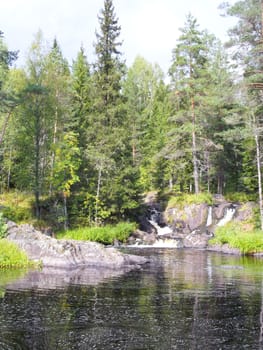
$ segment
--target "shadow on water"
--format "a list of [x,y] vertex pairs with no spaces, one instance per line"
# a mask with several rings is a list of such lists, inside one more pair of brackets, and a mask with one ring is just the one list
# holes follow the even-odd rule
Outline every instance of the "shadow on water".
[[25,276],[18,276],[16,281],[7,281],[5,294],[0,297],[0,349],[34,349],[38,350],[69,349],[173,349],[262,349],[262,329],[263,261],[258,259],[223,255],[205,251],[161,249],[157,250],[145,249],[132,249],[133,253],[148,256],[151,263],[138,270],[108,276],[104,270],[89,269],[65,273],[60,270],[45,270],[41,273],[31,272]]

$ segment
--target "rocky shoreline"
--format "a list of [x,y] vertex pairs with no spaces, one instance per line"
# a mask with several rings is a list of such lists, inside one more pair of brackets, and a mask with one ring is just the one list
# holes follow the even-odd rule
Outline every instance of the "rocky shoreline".
[[93,242],[83,242],[71,240],[58,240],[43,234],[32,226],[27,224],[19,225],[9,221],[7,224],[8,226],[8,230],[7,239],[13,242],[19,246],[19,248],[26,252],[29,259],[36,262],[40,262],[43,267],[70,268],[88,267],[105,268],[113,270],[125,269],[126,270],[137,268],[146,263],[147,263],[147,259],[140,256],[128,254],[124,254],[112,247],[106,247],[101,244]]
[[[128,240],[128,244],[134,246],[142,246],[182,248],[204,249],[227,254],[244,255],[238,248],[233,248],[226,244],[221,245],[217,244],[211,244],[210,240],[214,237],[214,232],[218,226],[223,226],[231,221],[238,225],[242,224],[248,231],[251,229],[251,220],[254,211],[257,206],[255,202],[238,203],[226,201],[222,195],[214,195],[212,204],[200,203],[182,204],[163,207],[155,194],[153,193],[144,198],[148,213],[148,217],[143,217],[141,223],[141,230],[137,230]],[[256,256],[263,256],[263,252],[250,254]]]

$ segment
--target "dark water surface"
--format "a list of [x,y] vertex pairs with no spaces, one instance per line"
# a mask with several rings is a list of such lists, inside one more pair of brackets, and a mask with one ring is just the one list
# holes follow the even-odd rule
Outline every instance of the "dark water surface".
[[252,349],[263,349],[262,340],[263,282],[263,260],[252,258],[229,256],[210,252],[191,250],[147,249],[133,250],[134,253],[149,256],[151,262],[140,270],[129,272],[123,275],[116,273],[111,277],[104,271],[88,270],[64,274],[60,271],[45,271],[41,273],[28,273],[24,272],[0,273],[0,349],[60,350],[83,349],[154,349],[158,350],[173,349]]

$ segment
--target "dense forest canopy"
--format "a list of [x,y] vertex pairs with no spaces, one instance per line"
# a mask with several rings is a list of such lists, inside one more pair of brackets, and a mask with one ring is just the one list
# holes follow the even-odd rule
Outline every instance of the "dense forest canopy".
[[20,69],[11,67],[18,53],[9,51],[0,31],[0,146],[0,180],[1,192],[12,190],[26,191],[34,194],[35,217],[42,220],[47,211],[66,228],[70,226],[95,225],[135,218],[140,210],[142,194],[151,190],[163,192],[207,192],[223,194],[233,192],[258,193],[260,205],[262,209],[261,177],[262,139],[262,90],[263,86],[262,59],[262,0],[237,1],[234,5],[222,4],[221,8],[225,15],[237,17],[237,23],[229,32],[229,41],[224,45],[211,33],[199,27],[198,20],[189,14],[186,18],[175,47],[171,53],[171,63],[168,83],[160,67],[138,56],[130,68],[126,66],[120,38],[121,30],[112,0],[105,0],[99,15],[94,47],[96,55],[95,62],[88,62],[84,48],[80,47],[72,66],[63,55],[63,50],[55,38],[48,48],[40,30],[31,45],[25,67]]

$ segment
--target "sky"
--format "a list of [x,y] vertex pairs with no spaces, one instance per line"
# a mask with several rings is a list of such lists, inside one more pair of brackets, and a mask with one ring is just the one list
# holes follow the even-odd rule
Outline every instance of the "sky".
[[[234,19],[221,17],[218,7],[224,0],[113,0],[116,15],[121,28],[122,52],[128,66],[131,66],[137,55],[141,55],[149,62],[159,64],[165,73],[170,67],[173,49],[180,34],[180,30],[184,25],[187,14],[191,13],[197,20],[201,30],[206,29],[225,42],[227,38],[227,29],[234,24]],[[0,0],[0,29],[4,34],[4,38],[9,50],[19,50],[19,58],[15,65],[20,66],[24,64],[30,46],[34,39],[35,34],[41,29],[46,40],[51,44],[56,37],[64,55],[71,64],[76,57],[81,45],[84,47],[89,63],[94,62],[94,54],[95,30],[99,30],[98,14],[103,7],[104,0]],[[230,5],[237,1],[229,0]]]

